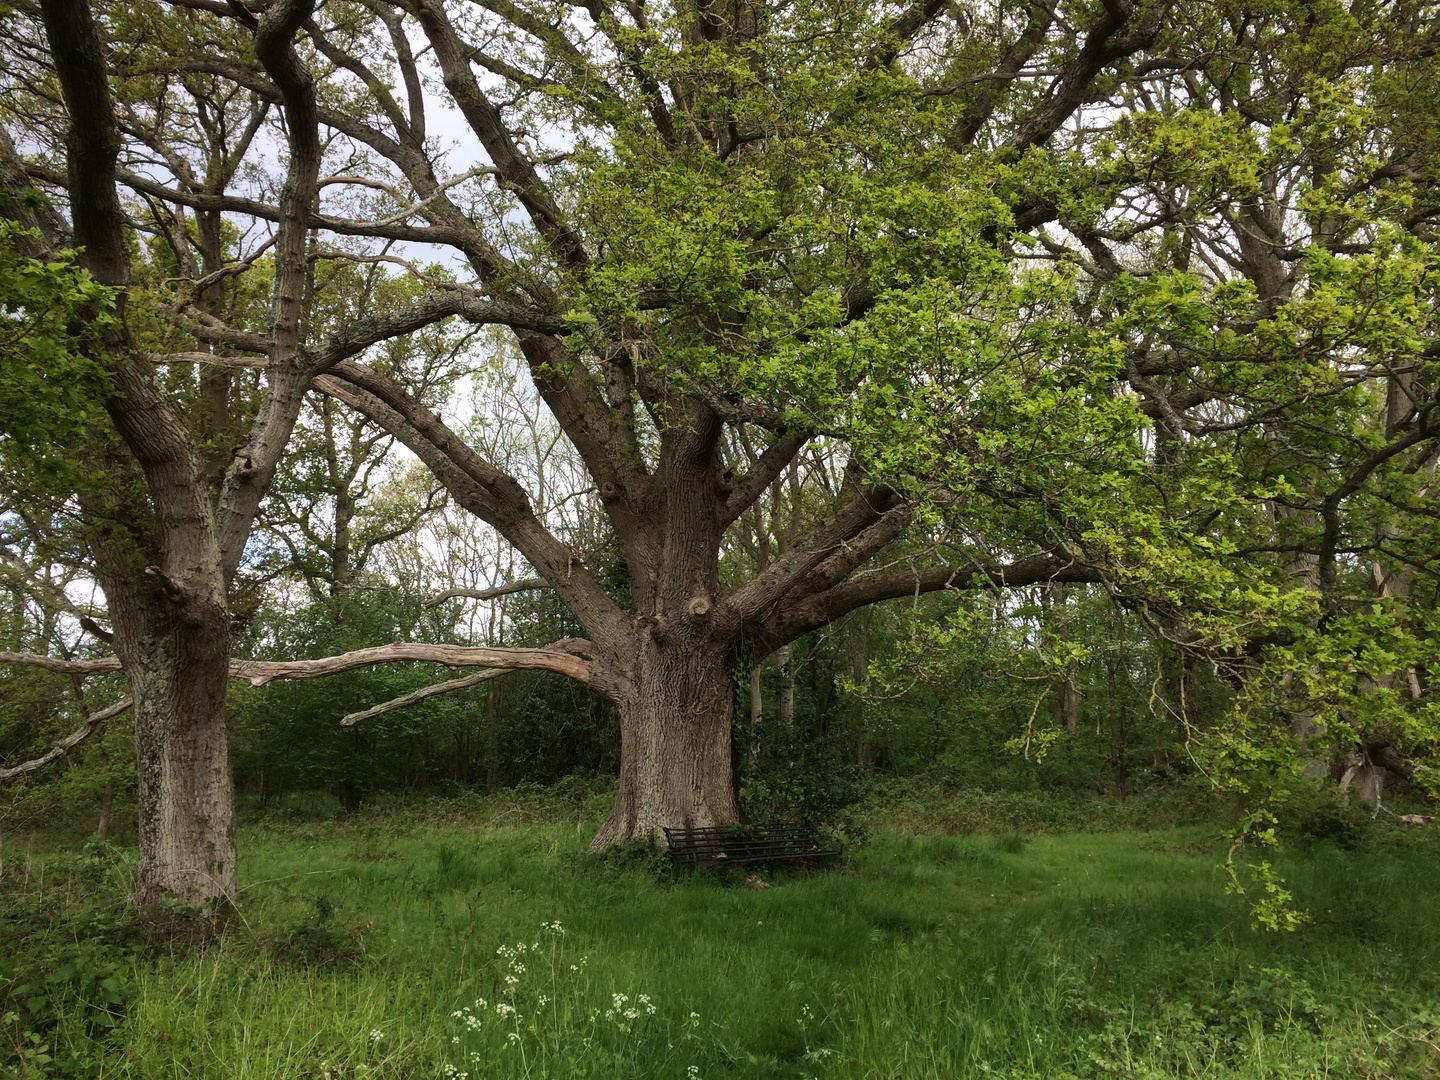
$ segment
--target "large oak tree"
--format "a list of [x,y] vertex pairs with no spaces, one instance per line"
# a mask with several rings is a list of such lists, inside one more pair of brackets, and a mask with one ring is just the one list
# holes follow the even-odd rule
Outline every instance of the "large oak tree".
[[[1421,499],[1440,431],[1432,420],[1433,140],[1422,118],[1432,104],[1434,15],[1427,5],[1313,6],[1300,13],[1170,1],[1041,4],[605,3],[413,0],[328,5],[174,0],[166,16],[112,15],[110,71],[136,115],[105,127],[109,104],[85,105],[93,163],[62,176],[33,161],[29,177],[66,188],[79,240],[102,282],[125,283],[90,251],[122,250],[116,184],[152,208],[276,224],[271,328],[264,335],[209,310],[183,311],[197,340],[263,360],[285,428],[307,387],[338,399],[406,443],[460,505],[502,533],[569,609],[586,636],[525,655],[492,650],[472,662],[560,670],[614,701],[622,719],[621,789],[595,846],[737,818],[729,745],[736,670],[867,604],[938,589],[1099,582],[1182,647],[1241,667],[1270,650],[1272,688],[1362,668],[1370,682],[1328,719],[1357,739],[1409,716],[1411,744],[1425,742],[1421,620],[1403,621],[1409,652],[1360,658],[1343,643],[1376,590],[1354,569],[1368,559],[1387,599],[1434,569]],[[621,596],[537,517],[521,484],[467,445],[402,376],[356,358],[379,330],[301,341],[306,260],[390,261],[426,287],[384,334],[449,317],[507,326],[537,388],[589,471],[629,577]],[[189,176],[166,127],[179,107],[163,88],[199,85],[285,115],[289,177],[279,196]],[[733,572],[734,526],[821,440],[848,448],[844,474],[747,573]],[[218,557],[205,594],[218,604],[251,520],[273,462],[246,448],[221,489]],[[104,86],[95,45],[82,65],[50,41],[56,71]],[[109,207],[100,245],[81,223],[88,203]],[[249,139],[243,152],[264,157],[275,144]],[[1390,692],[1404,672],[1412,703]]]

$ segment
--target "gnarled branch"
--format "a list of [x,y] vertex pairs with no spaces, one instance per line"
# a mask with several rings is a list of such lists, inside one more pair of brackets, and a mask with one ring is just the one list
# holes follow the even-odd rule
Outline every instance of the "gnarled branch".
[[406,662],[440,663],[453,668],[479,666],[509,670],[549,670],[588,684],[591,680],[591,662],[573,653],[552,647],[543,649],[470,647],[451,645],[396,642],[390,645],[367,648],[321,659],[294,661],[259,661],[231,660],[231,676],[248,680],[254,686],[262,686],[277,679],[308,679],[319,678],[381,663]]
[[0,664],[36,667],[59,674],[88,675],[122,670],[119,658],[114,656],[75,661],[63,660],[41,655],[6,652],[0,652]]

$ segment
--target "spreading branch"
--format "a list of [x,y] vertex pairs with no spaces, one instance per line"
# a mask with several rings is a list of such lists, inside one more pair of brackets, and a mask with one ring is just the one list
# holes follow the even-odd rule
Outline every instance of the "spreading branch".
[[759,636],[767,653],[824,626],[859,608],[878,602],[951,588],[962,589],[982,585],[1012,588],[1052,582],[1091,583],[1104,581],[1100,570],[1047,553],[1007,563],[962,568],[940,565],[865,574],[776,610],[761,626]]
[[114,656],[82,660],[66,660],[39,655],[8,652],[0,652],[0,664],[33,667],[59,674],[76,675],[82,676],[119,671],[122,667],[119,658]]
[[[245,680],[257,688],[275,680],[321,678],[377,664],[403,662],[432,662],[453,668],[482,666],[507,670],[549,670],[589,685],[593,680],[588,648],[584,642],[561,641],[542,649],[469,647],[454,645],[397,642],[318,659],[295,661],[266,661],[232,658],[229,662],[230,677]],[[0,664],[34,667],[58,674],[85,676],[119,671],[123,668],[117,656],[72,661],[31,654],[0,652]]]
[[397,642],[391,645],[366,648],[326,658],[296,661],[261,661],[231,660],[231,676],[245,679],[257,687],[278,679],[315,679],[384,663],[407,662],[439,663],[452,668],[480,666],[508,670],[546,670],[565,675],[587,685],[592,682],[592,663],[576,653],[556,648],[496,648]]
[[476,453],[430,411],[389,378],[362,365],[345,362],[313,381],[316,388],[352,407],[405,443],[423,462],[461,506],[496,528],[558,592],[587,634],[600,640],[613,635],[624,615],[576,555],[538,520],[521,484]]

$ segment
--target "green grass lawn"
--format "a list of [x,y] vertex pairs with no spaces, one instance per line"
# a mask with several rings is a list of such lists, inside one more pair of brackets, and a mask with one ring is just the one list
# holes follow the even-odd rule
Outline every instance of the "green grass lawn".
[[254,1078],[289,1077],[721,1077],[1440,1076],[1440,855],[1430,839],[1362,852],[1316,844],[1285,857],[1281,868],[1313,922],[1296,934],[1253,932],[1240,902],[1224,894],[1218,854],[1204,830],[1098,835],[919,838],[880,833],[833,871],[767,874],[768,888],[735,878],[673,873],[642,855],[604,860],[586,855],[587,824],[391,826],[375,816],[346,824],[253,828],[241,834],[241,919],[217,936],[179,920],[140,940],[103,901],[125,870],[123,858],[17,853],[11,842],[0,899],[10,967],[0,971],[10,1068],[22,1075]]

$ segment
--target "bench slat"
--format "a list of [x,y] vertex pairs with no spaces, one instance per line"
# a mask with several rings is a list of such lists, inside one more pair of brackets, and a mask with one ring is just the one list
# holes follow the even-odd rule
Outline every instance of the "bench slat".
[[776,861],[785,859],[834,857],[843,853],[840,848],[828,849],[822,847],[816,829],[808,824],[773,823],[768,825],[726,827],[722,826],[698,827],[687,829],[664,829],[672,859],[697,865],[717,865]]

